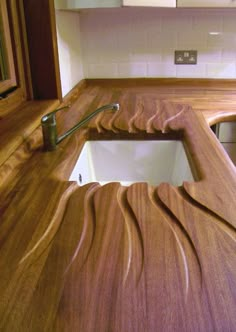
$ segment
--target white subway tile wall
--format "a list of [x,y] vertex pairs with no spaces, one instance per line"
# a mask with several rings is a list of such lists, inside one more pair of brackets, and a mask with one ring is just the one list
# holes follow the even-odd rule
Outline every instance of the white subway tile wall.
[[62,90],[62,95],[65,96],[78,82],[84,78],[83,66],[82,59],[82,54],[80,38],[80,26],[79,15],[78,13],[74,13],[57,11],[56,14],[57,36],[59,56],[59,61],[60,71]]
[[[209,10],[203,9],[173,9],[143,8],[121,8],[117,9],[97,10],[88,10],[80,12],[80,23],[84,72],[86,78],[104,78],[161,77],[187,77],[210,78],[236,78],[236,9],[213,9]],[[198,65],[174,65],[174,50],[183,50],[193,49],[198,51]]]

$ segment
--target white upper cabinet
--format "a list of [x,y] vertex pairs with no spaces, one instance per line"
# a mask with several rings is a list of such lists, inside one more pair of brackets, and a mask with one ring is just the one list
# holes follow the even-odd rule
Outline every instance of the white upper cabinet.
[[236,0],[54,0],[56,9],[60,9],[75,10],[87,8],[108,8],[125,6],[162,7],[173,7],[171,8],[180,7],[187,7],[185,8],[196,7],[200,8],[203,7],[213,8],[225,7],[223,8],[232,7],[236,7]]
[[176,0],[123,0],[123,6],[138,6],[155,7],[176,7]]
[[87,8],[109,8],[113,7],[130,6],[136,6],[157,7],[176,7],[176,0],[54,0],[56,9],[64,9],[73,10]]
[[213,7],[217,8],[222,7],[226,8],[229,7],[236,7],[236,0],[177,0],[177,7],[206,7],[210,8]]
[[72,10],[88,8],[105,8],[120,7],[121,5],[121,0],[54,0],[56,10],[57,9],[65,9]]

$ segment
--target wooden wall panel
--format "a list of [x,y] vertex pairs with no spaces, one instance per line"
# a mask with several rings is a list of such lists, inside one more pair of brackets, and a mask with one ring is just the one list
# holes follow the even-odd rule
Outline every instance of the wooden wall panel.
[[34,98],[37,99],[61,99],[61,92],[59,68],[57,49],[56,31],[55,24],[55,13],[53,0],[42,0],[38,1],[32,0],[23,0],[24,6],[29,52]]

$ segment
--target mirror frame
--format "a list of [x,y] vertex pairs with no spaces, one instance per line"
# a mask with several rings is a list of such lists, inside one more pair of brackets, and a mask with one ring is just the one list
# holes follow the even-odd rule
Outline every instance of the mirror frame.
[[11,36],[9,21],[9,14],[7,6],[6,0],[1,0],[0,5],[1,24],[0,25],[0,32],[2,36],[4,43],[4,49],[5,47],[4,56],[6,57],[5,61],[7,68],[7,79],[0,81],[0,93],[3,93],[8,90],[16,86],[17,84],[15,67],[13,54],[13,50]]

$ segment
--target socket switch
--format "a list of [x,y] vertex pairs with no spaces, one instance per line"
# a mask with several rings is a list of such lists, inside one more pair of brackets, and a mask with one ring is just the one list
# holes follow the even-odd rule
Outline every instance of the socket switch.
[[175,53],[175,64],[193,64],[191,65],[197,64],[197,50],[176,50]]

